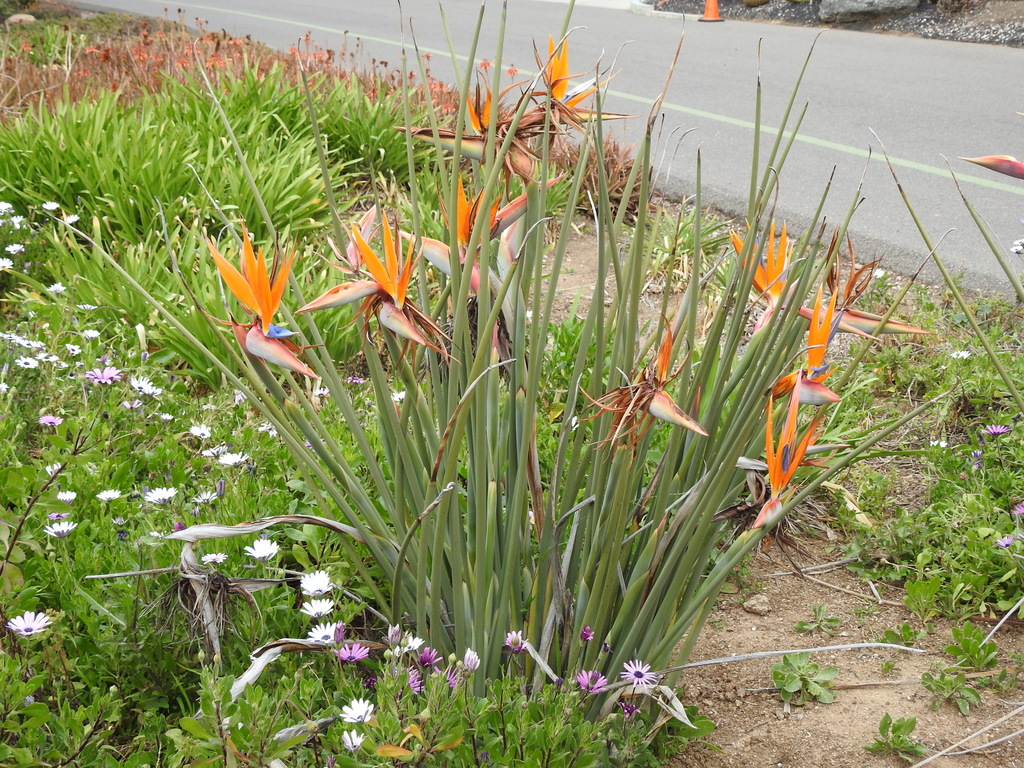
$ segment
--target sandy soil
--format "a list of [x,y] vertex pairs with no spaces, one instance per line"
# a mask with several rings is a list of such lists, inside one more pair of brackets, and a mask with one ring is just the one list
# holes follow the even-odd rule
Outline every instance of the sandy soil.
[[[900,759],[869,754],[863,747],[875,740],[881,715],[917,718],[916,738],[933,750],[941,750],[1011,712],[1024,701],[1024,684],[1006,693],[983,692],[983,702],[964,717],[952,703],[931,709],[932,695],[919,684],[921,674],[953,660],[941,651],[951,640],[949,620],[934,619],[935,633],[917,645],[928,653],[913,654],[887,649],[824,652],[812,658],[818,665],[838,667],[835,702],[787,708],[771,688],[771,666],[779,659],[764,659],[695,669],[685,678],[685,698],[719,725],[709,740],[722,752],[700,747],[691,749],[669,764],[676,767],[721,768],[728,766],[769,766],[792,768],[898,766]],[[869,586],[844,568],[813,574],[814,582],[796,575],[775,575],[793,570],[789,560],[777,551],[756,557],[751,575],[736,593],[723,595],[692,660],[719,658],[736,654],[877,641],[883,632],[909,622],[917,628],[922,624],[902,605],[902,589],[876,585],[885,604],[879,605]],[[937,768],[1024,767],[1024,734],[975,754],[939,758],[930,764]],[[822,633],[797,633],[795,622],[811,620],[813,605],[827,604],[830,615],[843,619],[835,638]],[[802,543],[809,556],[793,558],[800,567],[842,559],[835,543],[820,539]],[[1007,653],[1024,651],[1024,626],[1002,626],[995,638],[999,646],[1002,664],[1010,666]],[[1023,713],[964,745],[968,749],[1024,728]],[[765,617],[746,611],[742,604],[754,594],[763,595],[771,609]],[[887,674],[881,667],[885,661],[896,663]]]

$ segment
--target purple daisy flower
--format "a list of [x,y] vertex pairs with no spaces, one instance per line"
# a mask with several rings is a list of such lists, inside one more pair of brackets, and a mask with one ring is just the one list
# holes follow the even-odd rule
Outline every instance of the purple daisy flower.
[[598,670],[582,670],[575,678],[583,691],[588,694],[596,694],[605,690],[608,682],[606,678]]
[[519,654],[525,652],[525,645],[521,631],[515,631],[507,633],[504,645],[512,654]]
[[1013,545],[1016,539],[1015,535],[1008,535],[1003,537],[996,540],[995,545],[996,547],[1006,549]]
[[408,670],[408,683],[410,690],[415,693],[421,693],[424,687],[424,682],[420,671],[414,667],[410,667]]
[[628,719],[639,711],[639,707],[635,705],[625,702],[619,702],[619,706],[621,707],[623,716],[626,719]]
[[461,680],[462,675],[459,669],[455,667],[449,667],[445,673],[448,684],[450,689],[455,689]]
[[622,679],[640,687],[651,687],[657,683],[658,677],[650,671],[650,665],[645,663],[638,659],[623,664],[624,671],[620,674]]
[[341,662],[357,662],[367,658],[370,650],[367,646],[364,646],[359,643],[355,643],[350,645],[346,645],[334,651]]
[[440,653],[431,647],[426,647],[419,653],[418,662],[421,667],[429,667],[435,668],[442,662],[442,657]]
[[85,373],[85,378],[96,384],[108,385],[113,383],[122,379],[122,373],[118,368],[108,366],[101,369],[99,368],[90,370]]
[[63,423],[63,419],[52,415],[44,415],[38,418],[38,424],[44,426],[58,426]]
[[1003,425],[991,424],[992,425],[987,425],[981,430],[982,434],[992,437],[997,437],[1008,434],[1011,430],[1011,428]]
[[591,641],[594,637],[594,633],[590,626],[588,625],[582,629],[580,633],[580,637],[581,641],[586,642]]
[[1010,513],[1016,516],[1024,516],[1024,502],[1020,502],[1011,508]]

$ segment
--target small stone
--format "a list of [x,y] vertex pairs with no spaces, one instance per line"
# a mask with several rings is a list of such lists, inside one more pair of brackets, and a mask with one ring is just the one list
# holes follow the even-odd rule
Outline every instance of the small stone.
[[12,15],[7,18],[5,23],[8,25],[27,24],[35,22],[36,18],[30,14],[24,13],[18,13]]
[[863,20],[906,15],[916,10],[919,4],[917,0],[821,0],[818,13],[820,20],[824,22],[851,22]]
[[767,616],[771,611],[771,606],[766,595],[759,594],[754,596],[742,604],[742,607],[746,612],[760,616]]

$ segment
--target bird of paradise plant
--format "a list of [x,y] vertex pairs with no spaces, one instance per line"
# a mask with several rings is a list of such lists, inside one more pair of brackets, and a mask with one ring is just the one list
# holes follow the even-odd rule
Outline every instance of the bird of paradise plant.
[[960,159],[973,163],[1005,175],[1020,179],[1024,179],[1024,163],[1011,156],[1005,155],[996,155],[971,158],[961,157]]
[[241,273],[221,255],[212,239],[207,239],[209,249],[224,282],[254,320],[247,326],[239,324],[232,319],[226,323],[231,326],[241,347],[249,354],[311,378],[320,378],[294,354],[301,349],[286,339],[294,333],[273,323],[273,318],[280,304],[294,258],[294,251],[283,256],[276,250],[271,270],[268,274],[262,248],[254,252],[247,229],[242,223],[242,240]]
[[383,260],[374,252],[357,227],[351,227],[350,235],[370,279],[357,280],[336,286],[297,310],[295,314],[343,306],[362,300],[360,312],[367,327],[371,316],[376,315],[381,325],[404,339],[445,354],[440,340],[444,335],[434,322],[407,297],[408,287],[416,260],[414,256],[414,243],[410,242],[403,265],[398,264],[401,240],[400,230],[393,234],[386,215],[382,220]]
[[[777,308],[781,306],[786,285],[787,270],[789,266],[790,248],[785,224],[783,224],[777,245],[775,235],[775,222],[772,221],[769,228],[768,239],[765,244],[763,256],[757,261],[753,278],[753,286],[766,301],[768,307],[757,321],[753,329],[755,333],[761,330],[766,325]],[[734,231],[730,236],[733,247],[737,254],[742,254],[745,243],[744,238]]]
[[[579,84],[570,90],[569,86],[572,79],[581,75],[570,75],[568,61],[568,40],[563,39],[556,45],[552,36],[548,38],[548,57],[545,63],[535,49],[536,60],[542,72],[542,77],[552,101],[551,108],[554,123],[570,127],[582,132],[584,121],[594,116],[594,111],[582,107],[582,102],[611,80],[611,76],[600,82],[594,77]],[[612,113],[601,113],[602,119],[618,119],[626,116]]]
[[838,329],[839,319],[835,313],[837,296],[834,292],[827,304],[823,304],[822,290],[819,288],[809,326],[808,333],[807,360],[806,366],[780,379],[773,390],[773,397],[780,398],[791,392],[799,381],[802,385],[800,391],[800,404],[819,405],[841,401],[839,397],[823,383],[832,373],[832,368],[825,363],[825,356],[831,341]]
[[[466,264],[473,226],[477,219],[484,197],[483,189],[470,201],[465,191],[461,175],[458,182],[454,226],[460,264]],[[480,246],[496,238],[504,238],[505,233],[525,214],[529,195],[526,191],[501,208],[499,199],[494,201],[484,219],[485,235],[479,238]],[[427,260],[446,275],[452,276],[451,248],[448,244],[429,237],[420,237],[421,253]],[[480,283],[479,266],[474,258],[470,279],[471,290],[478,293]],[[453,224],[450,215],[444,205],[442,196],[442,213],[447,226],[451,231]],[[545,185],[548,189],[563,178],[559,175],[547,181]],[[416,238],[411,233],[402,232],[402,237],[412,243]],[[511,253],[510,247],[501,250],[503,256]]]
[[[840,292],[840,283],[843,270],[840,258],[835,258],[826,280],[826,285],[833,296],[841,296],[836,306],[836,330],[870,338],[884,334],[927,334],[927,331],[896,320],[886,318],[854,307],[855,303],[868,288],[880,261],[876,260],[859,267],[857,266],[852,241],[847,237],[848,266],[845,284]],[[831,258],[838,250],[838,230],[833,236],[825,258]],[[801,315],[809,317],[805,308],[801,308]]]
[[666,323],[666,329],[657,356],[629,385],[615,388],[592,403],[600,410],[592,419],[606,412],[613,414],[611,425],[605,442],[613,442],[623,436],[628,437],[633,448],[644,437],[656,418],[684,428],[706,437],[708,433],[700,424],[679,407],[665,389],[678,374],[669,375],[674,338],[670,326]]
[[[847,240],[850,266],[842,301],[838,302],[835,311],[836,325],[832,333],[841,331],[872,339],[876,334],[926,334],[924,330],[890,319],[883,321],[882,316],[854,308],[853,304],[870,284],[877,261],[858,268],[855,263],[852,244]],[[784,223],[776,245],[775,234],[775,222],[771,221],[763,255],[757,262],[753,277],[753,286],[766,301],[768,307],[754,325],[753,332],[757,333],[766,326],[775,312],[784,306],[787,292],[787,273],[791,266],[791,248]],[[840,270],[837,258],[830,271],[827,283],[832,294],[837,295]],[[738,256],[744,251],[745,239],[734,231],[730,236],[732,245]],[[838,231],[833,237],[825,258],[832,258],[838,246]],[[810,321],[815,310],[802,306],[797,311],[802,316]]]
[[771,493],[751,527],[755,530],[776,520],[783,510],[783,499],[797,469],[803,462],[808,449],[814,443],[823,415],[818,412],[802,435],[798,435],[798,416],[804,382],[803,376],[798,376],[790,393],[786,416],[777,447],[774,436],[773,413],[775,402],[774,396],[770,397],[766,409],[767,424],[765,434],[765,447]]

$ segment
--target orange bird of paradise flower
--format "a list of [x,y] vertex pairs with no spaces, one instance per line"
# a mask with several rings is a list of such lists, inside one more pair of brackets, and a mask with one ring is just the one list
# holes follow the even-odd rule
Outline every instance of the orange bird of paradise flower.
[[800,391],[800,405],[821,405],[840,401],[840,397],[823,384],[832,374],[831,366],[825,364],[825,357],[828,347],[838,328],[839,320],[835,313],[837,297],[834,293],[827,304],[823,304],[822,290],[818,290],[808,333],[807,363],[806,367],[792,373],[779,380],[772,392],[773,397],[780,398],[791,392],[799,379],[802,384]]
[[[765,299],[768,306],[753,328],[755,333],[763,328],[776,310],[781,306],[786,285],[786,275],[789,265],[790,248],[785,224],[783,225],[778,243],[776,245],[775,230],[775,222],[771,221],[768,238],[763,255],[758,261],[753,278],[753,286]],[[732,232],[730,236],[733,247],[737,254],[741,254],[745,240],[737,233]]]
[[[847,283],[841,302],[837,303],[835,332],[848,332],[867,338],[876,338],[871,334],[926,334],[924,330],[893,320],[888,320],[879,327],[881,316],[853,308],[852,303],[866,290],[877,262],[857,268],[853,259],[852,245],[848,242],[851,265]],[[782,229],[777,246],[775,240],[775,222],[771,221],[764,256],[757,263],[752,285],[766,300],[768,307],[755,324],[753,332],[761,330],[768,322],[775,311],[783,307],[787,288],[787,273],[790,266],[790,248],[785,225]],[[838,293],[838,277],[839,267],[837,262],[829,276],[829,287],[833,294]],[[738,255],[742,252],[746,240],[733,231],[730,236],[733,248]],[[812,318],[813,310],[807,307],[800,307],[797,312],[808,321]],[[831,254],[838,245],[835,235],[827,253]]]
[[436,324],[411,301],[407,299],[407,291],[415,262],[411,241],[403,266],[399,266],[400,235],[395,237],[386,217],[382,217],[384,256],[383,260],[373,250],[356,227],[351,228],[351,239],[358,250],[364,268],[371,279],[356,280],[334,287],[296,311],[296,314],[316,310],[343,306],[362,300],[361,312],[366,323],[375,313],[381,325],[402,338],[428,347],[442,354],[446,354],[438,340],[444,336]]
[[[472,230],[483,200],[483,191],[477,194],[471,202],[466,195],[463,182],[460,177],[457,192],[457,210],[454,224],[460,264],[466,262]],[[496,238],[500,238],[526,212],[528,193],[523,193],[499,209],[499,202],[495,201],[484,221],[487,231],[480,241],[481,246]],[[421,253],[431,264],[450,277],[452,273],[451,250],[448,244],[432,238],[420,237]],[[479,291],[480,278],[479,266],[473,259],[470,286],[475,293]],[[453,225],[442,201],[442,213],[450,230]],[[548,189],[563,178],[560,174],[546,183]],[[412,234],[401,232],[402,237],[410,241],[415,239]]]
[[803,380],[799,376],[791,392],[786,417],[777,447],[774,441],[773,411],[776,400],[771,396],[767,405],[767,423],[765,437],[766,455],[771,493],[770,498],[763,506],[753,524],[752,528],[756,530],[769,522],[774,522],[783,509],[783,495],[810,447],[814,444],[823,414],[817,414],[802,436],[798,436],[797,423]]
[[276,252],[270,274],[267,270],[262,249],[254,253],[247,228],[242,223],[242,242],[241,273],[221,255],[212,239],[207,237],[208,246],[219,272],[227,287],[254,319],[249,327],[229,321],[240,344],[249,354],[311,378],[320,378],[294,354],[301,349],[286,339],[294,333],[275,325],[272,321],[281,301],[294,258],[294,251],[283,257]]
[[993,171],[1019,179],[1024,179],[1024,164],[1012,156],[1002,155],[996,155],[971,158],[961,157],[959,159],[979,165]]
[[699,423],[682,410],[664,390],[675,376],[669,376],[669,372],[673,343],[671,329],[667,326],[656,360],[645,369],[630,386],[616,387],[593,403],[602,412],[609,412],[614,414],[607,441],[613,441],[621,435],[630,435],[634,446],[639,442],[650,428],[655,418],[690,430],[704,436],[709,435]]

